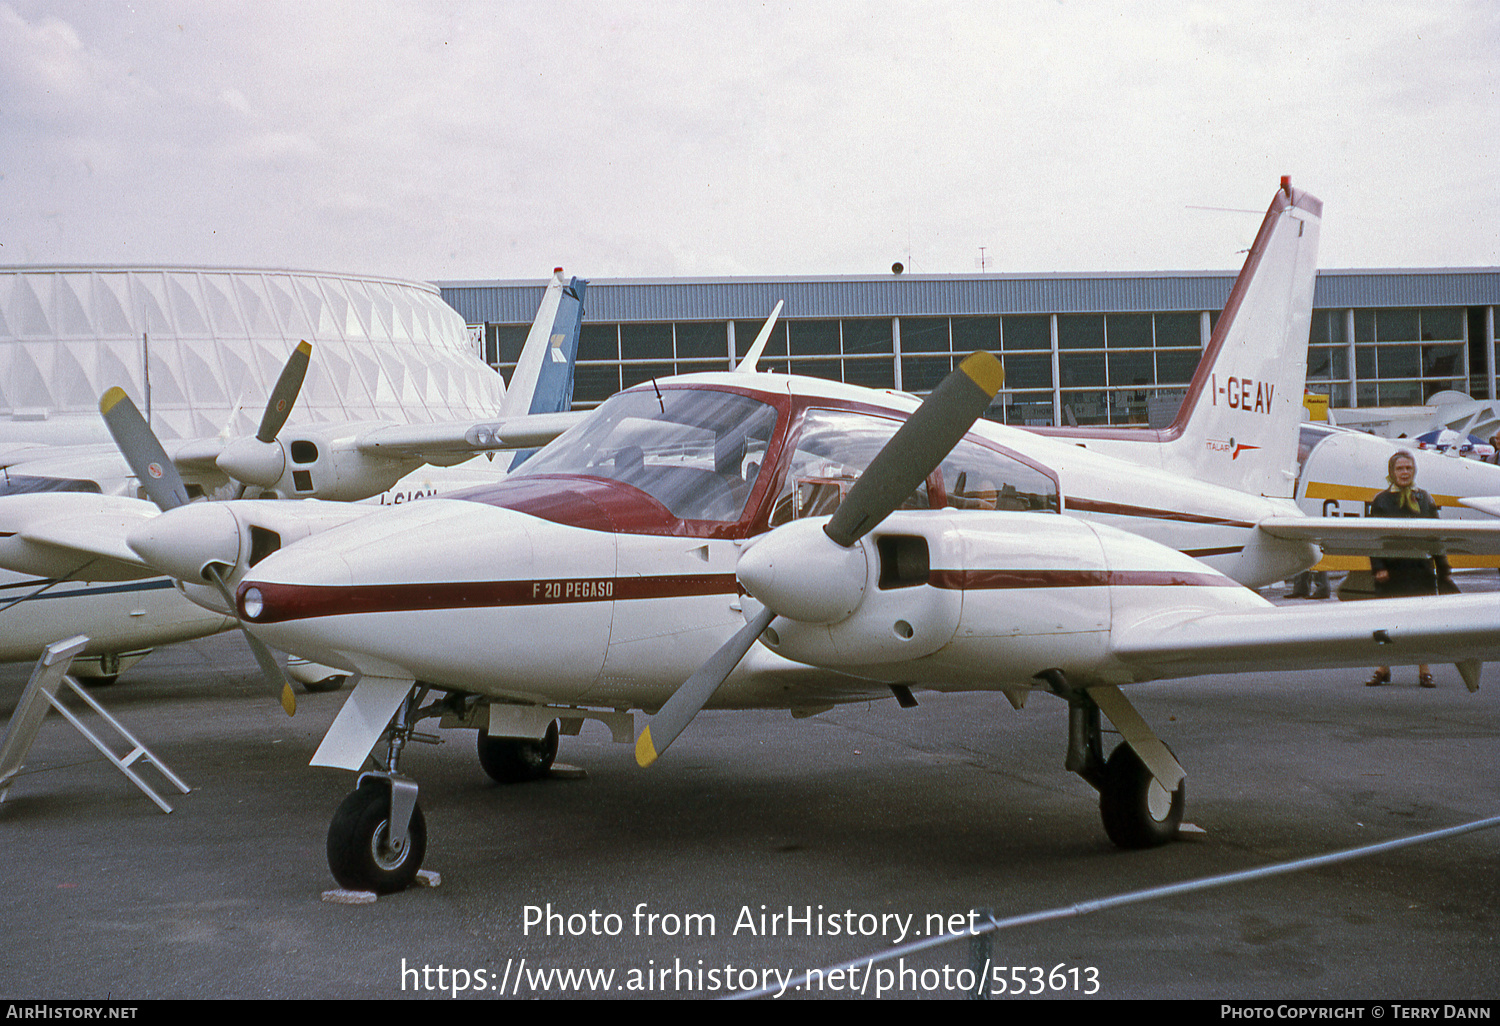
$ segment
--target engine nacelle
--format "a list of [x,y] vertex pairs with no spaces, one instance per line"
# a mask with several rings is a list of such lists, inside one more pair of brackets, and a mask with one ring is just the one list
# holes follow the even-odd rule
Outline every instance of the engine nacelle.
[[[315,501],[295,503],[269,500],[239,500],[215,503],[197,502],[165,512],[130,531],[126,538],[130,548],[153,567],[183,582],[200,585],[209,580],[204,567],[215,563],[231,583],[266,556],[288,544],[373,512],[377,507]],[[219,609],[224,603],[216,598],[205,604],[196,593],[184,592],[193,600]]]
[[1140,536],[1054,514],[898,511],[862,540],[869,568],[862,599],[850,615],[832,624],[804,623],[778,615],[761,639],[778,654],[794,660],[902,683],[941,682],[946,687],[1028,686],[1043,671],[1059,669],[1078,684],[1122,683],[1135,678],[1111,653],[1112,631],[1161,612],[1224,611],[1262,607],[1265,600],[1199,561]]
[[343,502],[358,501],[379,494],[422,465],[421,459],[371,455],[355,447],[354,439],[358,426],[341,425],[337,434],[309,429],[286,431],[278,442],[285,451],[285,464],[278,478],[269,487],[289,498],[314,498]]
[[821,531],[826,517],[799,521],[778,529],[746,551],[737,572],[752,597],[781,613],[762,637],[768,647],[788,658],[817,665],[850,667],[916,659],[938,651],[952,639],[962,612],[962,592],[932,585],[933,553],[944,553],[956,545],[948,516],[896,513],[848,550],[836,545]]

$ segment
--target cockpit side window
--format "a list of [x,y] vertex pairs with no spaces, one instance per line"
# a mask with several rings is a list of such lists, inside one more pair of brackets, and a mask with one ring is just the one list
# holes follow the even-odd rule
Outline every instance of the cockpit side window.
[[[770,527],[805,517],[831,515],[855,482],[902,423],[898,420],[847,410],[814,409],[807,411],[770,517]],[[933,474],[900,506],[904,509],[941,508],[1057,512],[1060,508],[1056,483],[1044,473],[1010,456],[966,438],[959,443]]]
[[1304,423],[1300,426],[1297,456],[1298,466],[1298,481],[1299,485],[1309,457],[1317,445],[1334,433],[1332,429],[1326,427]]
[[[804,414],[796,446],[787,460],[787,472],[773,506],[769,522],[772,527],[806,517],[831,515],[858,478],[899,427],[901,421],[845,410],[811,409]],[[925,483],[903,503],[901,508],[929,508]]]
[[939,475],[944,492],[941,506],[958,509],[998,510],[1016,512],[1060,512],[1057,484],[1044,473],[1021,461],[965,438],[960,441],[940,466]]

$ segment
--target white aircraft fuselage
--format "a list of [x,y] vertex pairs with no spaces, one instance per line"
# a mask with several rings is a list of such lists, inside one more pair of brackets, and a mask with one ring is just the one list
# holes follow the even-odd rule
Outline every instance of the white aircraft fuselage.
[[[736,565],[771,528],[827,513],[916,404],[910,397],[774,375],[707,374],[671,379],[623,393],[505,482],[355,520],[273,553],[244,573],[239,593],[254,630],[277,648],[368,675],[409,678],[510,700],[622,708],[655,708],[745,621]],[[1266,602],[1249,590],[1312,564],[1316,548],[1257,536],[1259,519],[1296,512],[1288,500],[1253,496],[1130,463],[1002,425],[979,423],[911,501],[856,546],[838,584],[857,605],[833,625],[776,623],[777,640],[753,653],[715,698],[718,706],[798,707],[866,697],[887,681],[941,688],[1029,688],[1040,671],[1062,666],[1083,683],[1120,683],[1141,676],[1113,663],[1108,647],[1117,603],[1133,622],[1150,615],[1153,594],[1179,609],[1186,593],[1206,610],[1261,609]],[[890,584],[902,547],[925,546],[927,570]],[[661,439],[633,464],[630,438]],[[832,660],[865,680],[811,668]],[[818,572],[793,565],[799,588]],[[740,439],[724,462],[724,438]]]

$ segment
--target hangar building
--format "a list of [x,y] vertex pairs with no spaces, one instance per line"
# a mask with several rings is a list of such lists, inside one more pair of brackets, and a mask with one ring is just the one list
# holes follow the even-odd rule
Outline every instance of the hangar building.
[[314,343],[313,362],[291,418],[296,422],[386,420],[400,423],[494,417],[499,407],[504,387],[476,357],[463,322],[430,284],[381,277],[267,269],[72,266],[68,267],[0,267],[0,441],[77,442],[91,439],[111,445],[98,411],[99,397],[109,386],[123,386],[149,414],[163,438],[215,437],[222,431],[247,434],[255,432],[266,400],[291,351],[302,338]]
[[[761,367],[923,393],[952,368],[953,360],[982,347],[1002,355],[1007,384],[990,414],[996,419],[1027,425],[1148,423],[1172,416],[1236,276],[1228,271],[1131,274],[1075,274],[590,280],[581,342],[574,403],[591,407],[616,391],[655,376],[725,368],[749,347],[777,300],[787,304]],[[1318,273],[1308,361],[1308,388],[1328,395],[1333,408],[1418,407],[1439,391],[1461,391],[1479,399],[1497,399],[1496,308],[1500,303],[1500,268],[1418,270],[1328,270]],[[543,281],[442,281],[441,295],[483,339],[485,360],[508,377],[542,294]]]

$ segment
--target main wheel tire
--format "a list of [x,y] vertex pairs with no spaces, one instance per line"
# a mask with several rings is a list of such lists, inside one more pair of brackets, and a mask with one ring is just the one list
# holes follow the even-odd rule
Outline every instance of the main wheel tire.
[[543,778],[549,773],[558,749],[558,723],[554,720],[550,725],[544,738],[539,739],[490,736],[487,730],[481,730],[478,734],[477,750],[480,763],[486,774],[499,783],[515,783],[531,781]]
[[337,691],[347,683],[348,675],[337,674],[326,677],[314,682],[303,682],[303,688],[308,693],[325,693]]
[[1176,839],[1182,822],[1185,800],[1185,779],[1172,793],[1159,783],[1128,743],[1121,743],[1107,761],[1100,793],[1100,811],[1106,833],[1114,844],[1124,849],[1139,849],[1159,846]]
[[390,790],[378,781],[368,781],[344,799],[334,816],[328,832],[327,851],[330,870],[340,885],[347,889],[387,894],[402,891],[415,879],[425,855],[426,837],[425,821],[419,806],[414,807],[406,835],[398,848],[389,843]]

